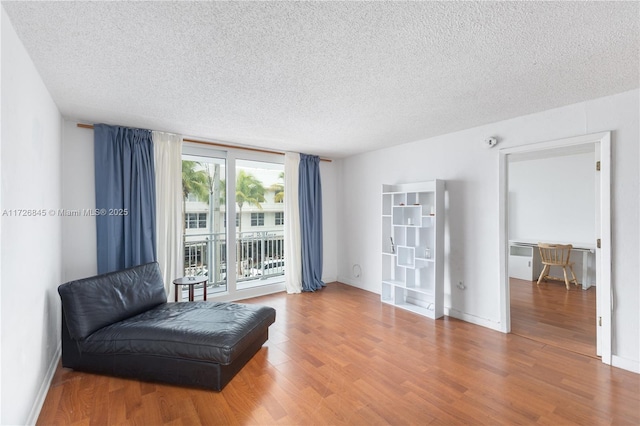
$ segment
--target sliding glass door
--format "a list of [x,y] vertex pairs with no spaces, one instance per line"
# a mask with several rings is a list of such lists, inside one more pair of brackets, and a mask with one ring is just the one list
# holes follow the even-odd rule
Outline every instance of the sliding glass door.
[[[208,275],[207,297],[232,300],[271,292],[284,286],[284,169],[281,156],[264,156],[216,150],[206,147],[185,145],[183,152],[183,171],[182,175],[184,228],[184,275]],[[202,299],[203,288],[196,288],[196,300]]]

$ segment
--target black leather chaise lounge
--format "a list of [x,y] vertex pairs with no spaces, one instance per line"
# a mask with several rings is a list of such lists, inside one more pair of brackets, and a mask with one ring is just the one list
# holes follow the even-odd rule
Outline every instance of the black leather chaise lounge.
[[275,310],[270,307],[246,304],[206,302],[188,302],[168,303],[158,263],[150,263],[120,271],[74,281],[61,285],[58,289],[62,302],[62,365],[76,370],[211,389],[220,391],[251,358],[268,338],[268,328],[275,320]]

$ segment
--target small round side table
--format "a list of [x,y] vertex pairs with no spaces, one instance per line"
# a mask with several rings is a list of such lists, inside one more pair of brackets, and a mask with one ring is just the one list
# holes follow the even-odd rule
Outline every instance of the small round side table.
[[207,286],[208,276],[187,276],[180,278],[174,280],[173,283],[176,287],[175,292],[175,301],[178,302],[178,288],[185,285],[189,285],[189,301],[194,301],[194,288],[196,284],[204,283],[203,290],[204,292],[203,294],[205,302],[207,299]]

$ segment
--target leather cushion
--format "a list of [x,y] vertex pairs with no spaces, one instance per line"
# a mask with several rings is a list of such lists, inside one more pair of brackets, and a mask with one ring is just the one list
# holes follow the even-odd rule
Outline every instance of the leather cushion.
[[101,329],[79,343],[81,352],[108,354],[142,354],[217,362],[224,365],[230,364],[240,354],[275,321],[275,309],[264,306],[231,303],[196,301],[197,302],[165,303],[139,315]]
[[123,270],[65,283],[58,288],[70,337],[77,340],[85,338],[97,330],[114,323],[139,314],[167,301],[163,280],[158,263],[154,262]]

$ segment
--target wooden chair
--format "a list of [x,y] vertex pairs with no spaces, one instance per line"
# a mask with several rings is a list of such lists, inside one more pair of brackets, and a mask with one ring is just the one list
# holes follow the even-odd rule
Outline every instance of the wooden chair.
[[[549,276],[550,266],[557,266],[562,267],[564,275],[564,280],[567,290],[571,288],[569,282],[573,282],[578,287],[578,283],[573,268],[574,263],[570,261],[570,256],[572,248],[573,248],[571,244],[566,245],[554,244],[538,243],[538,246],[542,262],[544,266],[537,282],[538,286],[543,279],[550,279],[563,281],[563,278]],[[568,280],[566,267],[570,269],[572,280]]]

